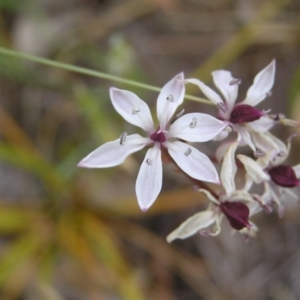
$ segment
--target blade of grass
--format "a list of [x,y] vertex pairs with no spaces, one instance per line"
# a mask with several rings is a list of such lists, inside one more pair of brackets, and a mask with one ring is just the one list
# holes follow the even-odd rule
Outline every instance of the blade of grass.
[[[0,54],[15,57],[20,59],[24,59],[39,63],[45,65],[58,68],[82,74],[96,77],[116,82],[118,82],[137,87],[157,92],[160,92],[161,88],[146,84],[135,81],[122,78],[102,72],[97,71],[81,67],[59,62],[44,58],[23,53],[0,47]],[[195,101],[206,104],[213,105],[211,101],[201,98],[189,95],[185,95],[186,99]]]

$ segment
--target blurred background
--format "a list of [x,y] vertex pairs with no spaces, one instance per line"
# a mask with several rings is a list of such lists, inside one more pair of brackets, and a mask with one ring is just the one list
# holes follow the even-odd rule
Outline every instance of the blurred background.
[[[285,217],[280,220],[276,212],[269,215],[262,213],[253,219],[260,229],[258,236],[246,243],[240,234],[233,235],[225,219],[219,237],[194,236],[184,241],[177,241],[169,246],[164,238],[185,219],[206,207],[207,201],[201,194],[193,191],[193,184],[170,163],[164,163],[164,179],[162,192],[153,206],[144,214],[138,208],[134,188],[139,166],[146,151],[132,155],[120,166],[107,169],[80,169],[75,166],[83,157],[105,142],[116,139],[123,132],[134,133],[137,129],[124,121],[114,110],[109,99],[108,88],[114,86],[135,92],[154,109],[158,93],[15,58],[0,54],[0,299],[43,300],[153,299],[160,300],[191,299],[230,300],[234,299],[279,300],[300,299],[300,207],[297,201],[286,199]],[[276,80],[272,95],[259,107],[282,113],[300,122],[300,0],[212,0],[25,0],[0,0],[0,46],[14,50],[96,70],[160,87],[179,72],[184,71],[187,77],[196,77],[212,85],[210,72],[217,69],[229,69],[235,78],[241,78],[240,96],[242,100],[255,75],[275,58],[277,63]],[[184,107],[187,111],[206,111],[215,115],[216,109],[212,106],[186,100]],[[292,165],[300,163],[299,151],[300,137],[293,139],[293,148],[288,162]],[[296,130],[278,126],[272,132],[283,140]],[[212,142],[198,147],[211,156],[216,145]],[[202,97],[199,91],[188,87],[188,93]]]

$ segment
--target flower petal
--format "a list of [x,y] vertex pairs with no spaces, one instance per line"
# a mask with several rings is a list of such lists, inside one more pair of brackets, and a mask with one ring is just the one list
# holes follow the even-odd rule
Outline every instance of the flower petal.
[[256,151],[256,149],[255,145],[252,140],[251,136],[248,130],[243,126],[235,125],[234,128],[237,132],[238,134],[238,139],[236,140],[240,141],[240,145],[246,144],[254,151]]
[[235,191],[235,182],[234,180],[237,169],[235,161],[235,152],[239,142],[235,142],[230,145],[225,154],[223,161],[220,175],[222,184],[226,192],[226,195],[229,196]]
[[260,166],[257,163],[257,162],[252,159],[251,158],[244,155],[239,154],[238,156],[237,154],[238,159],[242,162],[245,168],[247,173],[255,183],[259,184],[264,181],[268,181],[270,180],[270,176],[262,170]]
[[115,88],[110,88],[110,95],[112,103],[117,112],[128,122],[143,129],[147,132],[150,133],[155,130],[154,125],[150,111],[149,106],[135,94],[129,91]]
[[174,114],[179,105],[181,105],[184,99],[185,90],[184,77],[184,73],[180,73],[177,75],[167,83],[163,87],[158,97],[157,102],[157,117],[162,127],[165,128],[167,124],[170,120]]
[[223,95],[226,102],[227,109],[229,113],[231,112],[234,106],[237,97],[238,91],[239,82],[234,83],[236,79],[232,77],[231,72],[224,70],[218,70],[213,72],[212,73],[213,79],[216,86],[221,92]]
[[189,237],[195,234],[199,231],[205,228],[206,228],[215,222],[215,214],[212,210],[208,210],[196,214],[189,218],[185,221],[176,229],[167,236],[167,240],[170,244],[173,240],[178,239],[184,239]]
[[168,147],[168,151],[170,155],[181,169],[187,174],[191,177],[202,181],[211,182],[219,184],[220,182],[218,174],[214,166],[208,157],[197,149],[185,143],[178,141],[173,142],[166,142],[166,146]]
[[289,151],[288,147],[280,140],[269,132],[251,132],[252,139],[255,144],[257,148],[266,153],[270,152],[271,150],[272,154],[270,157],[271,157],[273,165],[274,163],[279,164],[286,160],[286,156],[288,155]]
[[185,79],[184,83],[191,83],[197,85],[206,97],[214,103],[214,104],[222,106],[224,105],[222,98],[213,90],[198,79],[190,78],[192,79]]
[[299,164],[295,166],[293,166],[293,168],[295,173],[298,179],[300,178],[300,164]]
[[170,137],[175,137],[191,142],[203,142],[208,141],[214,138],[224,129],[228,126],[228,122],[221,121],[207,114],[199,113],[190,113],[182,116],[173,123],[170,128],[168,133]]
[[79,167],[92,168],[103,168],[112,167],[121,164],[130,154],[140,150],[140,149],[144,148],[145,145],[150,142],[150,139],[142,137],[138,134],[128,135],[125,142],[121,146],[120,139],[110,142],[106,143],[95,150],[83,159],[82,159],[78,165]]
[[140,168],[136,183],[136,191],[139,207],[140,205],[141,210],[145,212],[154,202],[158,195],[161,190],[162,184],[162,167],[161,152],[159,143],[155,143],[153,147],[148,150]]
[[275,64],[275,60],[273,60],[267,67],[262,70],[255,76],[253,85],[249,88],[247,94],[246,99],[241,103],[243,104],[247,104],[252,106],[256,106],[258,104],[267,97],[272,88],[274,83],[275,71],[276,67]]
[[256,120],[252,122],[247,123],[247,127],[248,125],[253,131],[260,132],[264,132],[269,130],[275,125],[275,121],[270,118],[267,116],[263,116],[258,120]]

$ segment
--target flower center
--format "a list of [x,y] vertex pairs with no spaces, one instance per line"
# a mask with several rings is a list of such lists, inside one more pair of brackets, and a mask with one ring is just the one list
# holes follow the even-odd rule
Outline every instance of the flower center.
[[292,187],[299,186],[300,182],[297,178],[295,173],[292,167],[285,165],[279,165],[279,166],[271,168],[268,172],[270,174],[271,178],[274,182],[280,186],[285,187]]
[[220,208],[221,210],[226,216],[229,221],[231,226],[236,230],[240,230],[246,227],[250,227],[250,224],[248,220],[250,211],[248,207],[244,203],[238,202],[233,202],[225,201],[220,204]]
[[162,143],[166,141],[165,131],[163,130],[161,126],[159,126],[157,130],[152,134],[150,136],[151,140],[155,141],[153,142],[158,142]]
[[243,104],[242,104],[234,107],[231,113],[230,118],[230,122],[236,124],[240,123],[251,122],[260,119],[260,117],[264,116],[264,113],[261,111],[249,105]]

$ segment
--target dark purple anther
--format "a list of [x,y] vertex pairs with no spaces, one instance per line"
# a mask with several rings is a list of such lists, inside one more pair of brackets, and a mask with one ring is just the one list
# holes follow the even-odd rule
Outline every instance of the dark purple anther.
[[150,137],[154,142],[158,142],[162,143],[166,141],[166,137],[164,133],[164,131],[163,131],[161,126],[159,126],[157,130],[152,134],[151,133]]
[[251,122],[259,119],[260,117],[265,115],[263,112],[249,105],[243,104],[242,104],[234,107],[231,113],[230,118],[230,122],[236,124],[240,123]]
[[220,207],[221,211],[225,214],[230,223],[230,224],[234,229],[239,230],[240,230],[251,225],[250,224],[248,220],[249,216],[249,208],[244,203],[238,202],[232,202],[226,201],[222,203],[221,202]]
[[271,178],[274,182],[280,186],[285,187],[292,187],[299,186],[300,182],[297,178],[295,172],[292,167],[285,165],[280,165],[270,169],[268,172],[270,174]]

